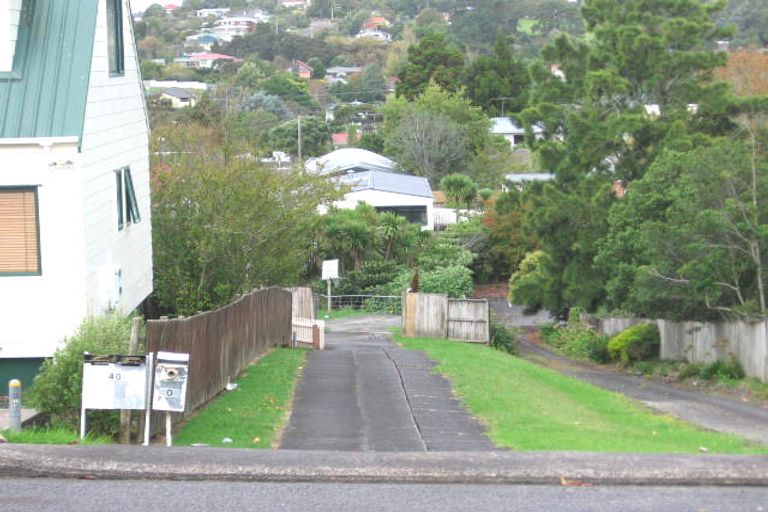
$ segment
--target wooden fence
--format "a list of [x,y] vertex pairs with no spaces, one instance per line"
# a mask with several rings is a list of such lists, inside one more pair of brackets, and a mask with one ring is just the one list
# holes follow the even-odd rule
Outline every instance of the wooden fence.
[[659,328],[661,344],[660,349],[660,358],[667,360],[682,360],[706,364],[733,356],[740,362],[748,376],[754,377],[764,382],[768,382],[768,321],[748,322],[739,321],[727,322],[677,322],[665,320],[654,320],[630,318],[610,318],[596,321],[597,330],[603,334],[613,335],[630,326],[642,322],[656,322]]
[[292,315],[297,318],[312,319],[316,319],[317,309],[317,305],[314,294],[312,289],[308,287],[293,287],[288,289],[292,294]]
[[490,337],[490,310],[488,301],[484,299],[450,299],[444,294],[406,293],[402,299],[402,319],[404,335],[408,337],[423,337],[455,339],[473,342],[489,343]]
[[248,364],[271,347],[290,344],[291,337],[291,320],[292,296],[289,291],[278,288],[268,288],[253,291],[223,308],[182,319],[154,320],[147,322],[147,352],[163,351],[189,353],[190,359],[186,405],[186,412],[190,413],[217,395],[229,381],[233,381]]

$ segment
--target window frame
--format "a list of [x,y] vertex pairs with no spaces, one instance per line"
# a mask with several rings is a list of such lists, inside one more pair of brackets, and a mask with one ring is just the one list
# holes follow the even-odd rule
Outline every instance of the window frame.
[[42,257],[41,240],[40,217],[39,190],[39,186],[35,185],[21,185],[19,186],[0,186],[0,194],[7,192],[32,192],[34,200],[35,230],[35,238],[37,262],[37,267],[36,271],[21,272],[15,271],[4,271],[0,270],[0,278],[5,277],[32,276],[42,276]]
[[122,0],[106,0],[106,17],[107,39],[107,54],[109,77],[125,76],[125,44],[123,30],[123,9]]
[[117,209],[117,221],[118,231],[123,231],[133,224],[137,224],[141,222],[141,218],[140,211],[131,173],[130,166],[126,166],[114,171],[115,175],[115,185]]

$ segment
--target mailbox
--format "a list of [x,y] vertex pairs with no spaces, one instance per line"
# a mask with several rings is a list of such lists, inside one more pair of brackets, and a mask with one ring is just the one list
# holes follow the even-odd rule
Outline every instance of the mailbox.
[[185,407],[189,365],[189,354],[165,352],[158,352],[156,359],[152,405],[152,410],[175,412],[183,412]]

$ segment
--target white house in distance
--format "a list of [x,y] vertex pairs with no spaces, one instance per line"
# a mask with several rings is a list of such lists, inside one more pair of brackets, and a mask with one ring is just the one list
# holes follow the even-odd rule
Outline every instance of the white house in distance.
[[[514,148],[524,143],[526,133],[525,128],[517,125],[509,117],[495,117],[490,119],[492,122],[491,133],[494,134],[503,136],[510,144],[512,148]],[[537,139],[543,137],[543,130],[538,126],[533,126],[533,131],[534,135]]]
[[360,148],[342,148],[318,158],[308,160],[304,167],[310,172],[314,172],[333,177],[350,189],[341,200],[334,203],[335,207],[353,209],[360,202],[365,202],[380,212],[390,211],[406,218],[411,222],[421,225],[423,229],[432,230],[434,226],[434,198],[427,178],[397,172],[395,162],[381,155]]
[[9,0],[0,5],[0,208],[0,382],[19,376],[26,386],[42,360],[51,356],[64,338],[73,334],[83,319],[112,307],[129,313],[141,303],[152,290],[152,264],[147,115],[127,0]]

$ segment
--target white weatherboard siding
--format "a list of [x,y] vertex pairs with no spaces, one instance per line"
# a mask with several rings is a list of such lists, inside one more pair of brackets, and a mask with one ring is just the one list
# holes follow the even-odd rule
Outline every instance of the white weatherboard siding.
[[18,31],[22,0],[5,0],[0,3],[0,72],[10,72],[12,68]]
[[40,252],[41,276],[16,276],[0,275],[0,310],[3,320],[0,329],[0,358],[50,357],[64,337],[72,334],[86,314],[82,235],[83,212],[79,178],[81,156],[78,152],[76,139],[71,142],[42,146],[31,141],[15,142],[5,139],[0,146],[0,161],[2,165],[2,186],[36,186],[38,191]]
[[[106,8],[103,0],[99,6],[82,142],[83,164],[82,174],[85,276],[85,290],[88,314],[98,314],[108,307],[117,307],[126,313],[132,310],[152,291],[151,215],[150,210],[148,132],[143,92],[127,3],[123,1],[123,19],[125,50],[125,71],[123,76],[109,76],[107,47]],[[115,171],[126,166],[130,168],[141,218],[141,222],[118,229]]]
[[343,200],[335,202],[334,205],[340,208],[351,209],[355,208],[358,202],[364,202],[374,207],[397,206],[426,206],[427,224],[424,229],[432,230],[434,227],[433,199],[425,197],[368,189],[355,192],[350,192],[346,194]]

